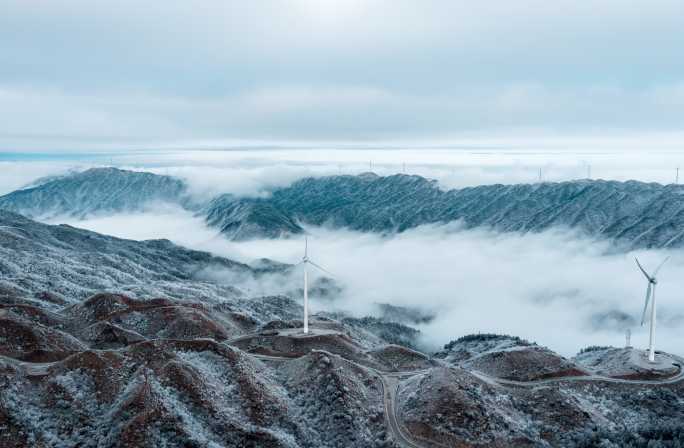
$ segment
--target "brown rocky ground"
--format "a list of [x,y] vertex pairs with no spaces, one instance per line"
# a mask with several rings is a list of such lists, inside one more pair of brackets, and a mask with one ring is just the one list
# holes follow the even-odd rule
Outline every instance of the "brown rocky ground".
[[545,348],[514,337],[484,334],[467,336],[452,342],[446,346],[444,350],[436,354],[437,358],[445,359],[449,364],[479,371],[493,377],[513,380],[526,381],[573,376],[580,376],[589,374],[585,368]]
[[14,298],[0,307],[0,447],[58,448],[165,447],[392,447],[394,442],[386,424],[382,372],[399,385],[395,406],[401,428],[421,445],[458,447],[601,446],[581,444],[600,430],[615,433],[640,428],[662,438],[671,433],[650,431],[652,422],[684,422],[684,386],[680,383],[656,386],[573,380],[569,378],[615,367],[625,360],[611,352],[604,356],[568,360],[544,348],[513,337],[477,334],[454,341],[433,357],[403,346],[390,344],[361,325],[361,319],[348,324],[321,316],[312,319],[312,332],[305,336],[290,311],[277,318],[279,308],[289,305],[283,297],[255,299],[246,312],[233,303],[210,304],[167,299],[138,300],[121,294],[98,294],[60,309],[40,307],[41,300]]
[[[98,294],[54,313],[15,299],[0,308],[0,398],[0,447],[278,447],[339,446],[345,439],[363,446],[390,446],[385,430],[380,379],[370,371],[322,349],[334,350],[350,358],[367,357],[352,336],[337,332],[341,324],[324,319],[317,331],[324,332],[308,339],[288,336],[245,339],[247,346],[260,342],[260,350],[267,350],[271,343],[276,354],[298,357],[285,366],[257,358],[225,342],[268,325],[230,307],[163,299],[137,300],[120,294]],[[290,327],[287,320],[273,322],[273,327]],[[267,316],[273,317],[272,302],[266,302]]]
[[[684,419],[684,387],[681,383],[657,386],[611,383],[596,381],[569,381],[525,387],[499,384],[479,378],[460,368],[445,367],[431,369],[428,374],[401,382],[398,397],[398,410],[408,431],[424,439],[435,441],[443,446],[468,447],[550,446],[555,447],[578,446],[614,446],[600,444],[600,438],[590,443],[585,441],[597,430],[619,433],[629,433],[664,422],[676,425]],[[672,430],[653,432],[655,438],[671,438]],[[647,440],[634,446],[650,446]]]

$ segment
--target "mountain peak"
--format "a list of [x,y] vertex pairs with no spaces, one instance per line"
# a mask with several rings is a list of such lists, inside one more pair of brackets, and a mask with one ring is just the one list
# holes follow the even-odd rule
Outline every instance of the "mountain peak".
[[172,203],[191,208],[192,204],[188,197],[186,185],[180,180],[169,176],[162,176],[146,172],[124,170],[113,167],[98,167],[52,179],[33,187],[16,191],[0,197],[0,207],[32,217],[48,218],[58,216],[82,217],[111,213],[141,211],[151,203],[160,202]]

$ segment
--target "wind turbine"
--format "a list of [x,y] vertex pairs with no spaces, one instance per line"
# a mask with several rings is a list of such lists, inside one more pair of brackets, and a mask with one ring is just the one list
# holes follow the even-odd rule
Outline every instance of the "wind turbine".
[[667,256],[653,272],[653,275],[649,275],[642,266],[637,258],[635,257],[636,264],[648,281],[644,307],[641,324],[643,326],[644,324],[649,303],[649,299],[651,302],[650,327],[649,340],[649,362],[655,362],[655,337],[656,315],[656,299],[655,292],[657,283],[657,279],[656,277],[659,271],[669,258]]
[[304,286],[303,290],[304,306],[303,329],[304,334],[308,334],[308,265],[310,264],[325,273],[332,275],[330,272],[325,269],[309,259],[308,254],[308,237],[305,236],[305,250],[304,255],[300,264],[303,265],[303,272]]
[[626,342],[625,348],[630,348],[631,346],[631,331],[628,327],[625,334]]

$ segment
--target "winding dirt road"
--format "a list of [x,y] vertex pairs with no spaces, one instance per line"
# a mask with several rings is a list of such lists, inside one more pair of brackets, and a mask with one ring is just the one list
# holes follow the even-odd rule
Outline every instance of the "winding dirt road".
[[[439,443],[414,436],[405,428],[397,412],[397,394],[401,378],[409,378],[414,376],[427,374],[431,369],[422,369],[410,371],[391,372],[383,371],[358,364],[350,360],[346,360],[362,368],[372,371],[380,378],[383,389],[383,399],[387,425],[396,444],[402,448],[446,448],[446,446]],[[539,380],[525,381],[510,380],[491,376],[475,370],[463,369],[487,384],[505,387],[525,387],[532,388],[566,382],[600,382],[652,386],[673,384],[684,380],[684,371],[680,368],[678,374],[670,377],[657,380],[635,380],[615,378],[598,375],[590,375],[552,378]],[[250,354],[258,359],[277,361],[291,360],[295,358],[266,355]],[[227,343],[259,335],[258,334],[238,336]],[[439,362],[444,368],[457,368],[444,362]],[[681,365],[684,365],[684,359],[677,358]],[[296,333],[290,329],[289,334]],[[328,329],[327,334],[332,333]]]
[[[396,444],[402,448],[432,448],[436,447],[445,448],[447,447],[439,443],[414,436],[405,428],[397,412],[397,396],[400,380],[404,378],[427,374],[431,369],[423,369],[411,371],[391,372],[383,371],[358,364],[350,360],[346,361],[373,372],[380,378],[383,389],[383,399],[387,425]],[[655,386],[673,384],[684,380],[684,370],[680,369],[676,375],[666,378],[654,380],[635,380],[615,378],[598,375],[590,375],[552,378],[539,380],[525,381],[510,380],[491,376],[479,371],[466,369],[465,370],[482,381],[492,385],[507,387],[524,387],[531,388],[567,382],[600,382],[649,386]],[[261,359],[276,360],[290,360],[294,358],[259,355],[251,355]],[[457,368],[442,361],[442,366],[448,368]],[[684,359],[678,359],[682,365],[684,365]]]
[[[380,377],[383,390],[383,397],[387,426],[396,444],[402,448],[432,448],[436,447],[445,448],[446,446],[439,443],[414,436],[404,427],[397,411],[397,394],[401,379],[409,378],[430,373],[430,369],[424,369],[396,372],[384,371],[362,365],[350,360],[345,360],[361,368],[367,370]],[[684,381],[684,371],[680,368],[677,374],[667,378],[652,380],[635,380],[615,378],[596,375],[551,378],[541,380],[519,381],[493,377],[475,370],[463,369],[482,381],[492,385],[503,387],[527,387],[531,388],[566,382],[601,382],[650,386],[656,386],[672,384]],[[13,361],[26,370],[28,376],[39,376],[47,374],[47,370],[56,362],[42,363],[21,362],[1,355],[0,358]],[[255,358],[268,361],[285,362],[297,359],[292,357],[256,354],[245,352]],[[264,335],[257,333],[240,336],[224,342],[229,345],[240,340]],[[440,361],[441,367],[452,368],[458,368]],[[684,359],[676,358],[681,361],[684,366]]]

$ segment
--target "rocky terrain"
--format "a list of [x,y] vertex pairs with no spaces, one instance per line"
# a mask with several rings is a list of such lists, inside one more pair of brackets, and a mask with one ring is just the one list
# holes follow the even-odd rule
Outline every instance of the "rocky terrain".
[[107,168],[99,168],[58,178],[0,197],[0,207],[34,217],[67,216],[84,217],[88,215],[142,210],[147,205],[157,202],[169,202],[197,212],[213,227],[232,239],[277,238],[304,232],[302,225],[324,225],[332,227],[384,233],[399,232],[425,224],[438,224],[459,221],[467,228],[482,227],[505,232],[537,232],[556,227],[571,228],[590,236],[615,242],[619,249],[679,247],[684,244],[684,187],[680,185],[662,185],[653,183],[588,180],[511,185],[489,185],[445,191],[435,181],[412,175],[379,176],[372,173],[301,179],[288,187],[270,191],[268,198],[240,198],[227,193],[202,203],[191,200],[187,194],[187,187],[181,180],[165,176]]
[[547,349],[515,337],[492,334],[476,334],[462,337],[447,344],[442,351],[435,354],[435,358],[440,358],[452,365],[478,371],[498,378],[521,381],[530,381],[568,376],[580,376],[589,374],[583,367],[570,361]]
[[[577,364],[518,338],[496,335],[470,335],[454,341],[433,357],[389,342],[363,329],[324,317],[313,317],[311,334],[303,335],[297,316],[301,310],[290,299],[272,297],[252,298],[249,312],[233,303],[208,303],[165,299],[134,299],[124,295],[101,293],[54,311],[51,304],[17,300],[0,304],[0,447],[184,447],[188,446],[213,447],[346,447],[610,446],[611,441],[629,440],[632,446],[675,446],[653,442],[670,436],[681,442],[681,422],[684,417],[684,381],[681,370],[671,364],[652,382],[625,379],[577,360]],[[504,358],[522,351],[543,352],[533,363],[516,365]],[[502,352],[504,360],[500,365],[476,362]],[[568,364],[585,371],[569,377]]]
[[[262,259],[249,265],[176,246],[167,241],[128,241],[66,226],[45,225],[5,210],[0,213],[0,448],[135,447],[521,447],[676,447],[684,443],[684,374],[680,357],[659,352],[656,364],[647,364],[642,350],[589,346],[571,360],[515,336],[480,334],[461,336],[434,354],[420,352],[417,325],[433,317],[424,311],[378,305],[378,316],[358,318],[334,312],[311,316],[311,332],[303,335],[299,299],[283,295],[253,297],[239,286],[241,275],[257,282],[263,275],[286,275],[292,267]],[[210,281],[200,274],[207,267],[218,267],[234,281]]]

